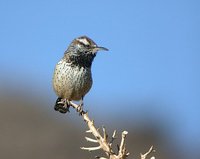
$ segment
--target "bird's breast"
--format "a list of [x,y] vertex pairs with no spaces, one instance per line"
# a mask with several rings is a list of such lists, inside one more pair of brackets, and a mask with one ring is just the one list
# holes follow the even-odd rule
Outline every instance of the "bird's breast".
[[53,80],[53,86],[56,93],[59,97],[68,99],[69,100],[80,100],[90,89],[92,85],[92,81],[91,68],[83,67],[76,66],[63,60],[61,60],[56,66],[54,73]]

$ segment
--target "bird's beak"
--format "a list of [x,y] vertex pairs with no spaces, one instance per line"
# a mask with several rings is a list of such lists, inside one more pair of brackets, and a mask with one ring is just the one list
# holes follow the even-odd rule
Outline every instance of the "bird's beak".
[[104,47],[96,46],[93,50],[94,52],[101,51],[108,51],[108,49]]

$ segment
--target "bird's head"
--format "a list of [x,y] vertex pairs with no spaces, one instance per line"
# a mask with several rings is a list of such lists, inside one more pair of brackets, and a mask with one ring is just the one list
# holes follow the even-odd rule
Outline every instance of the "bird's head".
[[78,63],[82,63],[82,62],[86,63],[90,63],[90,66],[94,58],[95,57],[97,52],[102,50],[107,51],[109,50],[107,48],[98,46],[93,40],[86,36],[82,36],[73,40],[66,51],[65,52],[65,56],[69,57],[72,61],[76,61]]
[[66,53],[71,54],[75,56],[86,56],[84,55],[89,56],[87,55],[95,56],[97,52],[102,50],[107,51],[108,51],[108,49],[104,47],[97,46],[97,44],[91,39],[86,36],[82,36],[80,37],[79,37],[73,40],[69,46],[66,52]]

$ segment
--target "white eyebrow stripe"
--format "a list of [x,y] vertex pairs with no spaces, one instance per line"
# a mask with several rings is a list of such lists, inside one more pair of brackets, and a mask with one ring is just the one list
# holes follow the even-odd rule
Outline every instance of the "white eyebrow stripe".
[[85,45],[90,45],[90,44],[87,39],[83,38],[81,39],[77,39],[77,40]]

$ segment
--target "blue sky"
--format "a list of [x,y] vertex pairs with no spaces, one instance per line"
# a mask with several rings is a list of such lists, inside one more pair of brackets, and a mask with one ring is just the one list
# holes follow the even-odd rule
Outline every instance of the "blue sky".
[[[54,67],[71,41],[76,37],[82,35],[86,35],[92,38],[98,45],[108,47],[110,52],[100,52],[95,60],[92,68],[93,72],[94,84],[92,89],[86,98],[86,103],[96,100],[102,106],[97,110],[107,109],[109,114],[114,109],[119,112],[122,108],[127,115],[140,113],[145,110],[147,114],[158,119],[166,120],[173,123],[172,125],[176,140],[187,145],[200,145],[200,141],[196,140],[200,134],[200,127],[199,123],[200,119],[200,65],[199,61],[200,55],[200,12],[199,8],[200,2],[196,0],[168,0],[162,1],[154,0],[150,1],[146,0],[108,1],[104,0],[98,1],[94,1],[90,0],[86,1],[76,0],[72,1],[62,0],[56,1],[48,0],[22,1],[1,0],[0,3],[0,47],[1,53],[0,66],[1,76],[5,75],[5,81],[10,80],[46,90],[48,97],[53,101],[56,97],[52,90],[51,83],[52,75]],[[130,104],[120,107],[114,107],[116,103],[125,101]],[[139,106],[148,102],[153,103],[152,106]],[[112,105],[109,108],[105,105]]]

